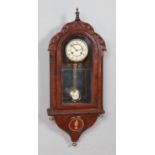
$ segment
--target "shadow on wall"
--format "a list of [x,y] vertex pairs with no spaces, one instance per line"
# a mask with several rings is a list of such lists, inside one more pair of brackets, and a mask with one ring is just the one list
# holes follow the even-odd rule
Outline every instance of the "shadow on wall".
[[62,27],[65,23],[66,22],[64,14],[61,19],[61,22],[59,27],[53,28],[51,32],[49,32],[47,36],[39,42],[38,47],[38,85],[38,111],[38,124],[43,124],[53,132],[59,134],[57,135],[64,137],[65,135],[65,141],[66,139],[67,143],[70,141],[69,136],[63,132],[62,131],[62,130],[57,127],[56,124],[51,122],[48,117],[47,112],[48,107],[49,109],[50,103],[50,90],[49,86],[50,84],[49,65],[49,56],[48,47],[50,40],[56,33],[60,31]]

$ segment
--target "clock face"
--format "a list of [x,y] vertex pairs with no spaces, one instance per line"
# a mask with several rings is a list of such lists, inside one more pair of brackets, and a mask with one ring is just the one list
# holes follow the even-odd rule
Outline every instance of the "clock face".
[[88,53],[88,46],[86,42],[84,40],[80,39],[72,39],[67,45],[65,49],[65,52],[68,59],[74,62],[78,62],[82,61],[87,57]]

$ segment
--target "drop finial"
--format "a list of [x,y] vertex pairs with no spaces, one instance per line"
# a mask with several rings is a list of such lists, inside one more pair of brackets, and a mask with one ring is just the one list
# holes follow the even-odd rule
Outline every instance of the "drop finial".
[[75,12],[76,16],[76,20],[75,18],[76,21],[80,21],[79,15],[80,13],[79,14],[79,10],[80,9],[76,8],[76,14]]

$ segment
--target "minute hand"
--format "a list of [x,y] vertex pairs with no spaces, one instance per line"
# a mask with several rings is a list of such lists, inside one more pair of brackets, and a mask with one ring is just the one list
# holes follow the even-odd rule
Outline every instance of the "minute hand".
[[[76,47],[72,45],[72,47],[73,47],[75,51],[82,51],[83,49],[80,45],[80,49],[76,49]],[[78,44],[78,46],[79,46],[79,45]]]

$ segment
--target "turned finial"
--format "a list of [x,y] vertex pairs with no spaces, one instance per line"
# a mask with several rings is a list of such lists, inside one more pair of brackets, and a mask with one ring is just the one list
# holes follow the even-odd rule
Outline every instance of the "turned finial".
[[80,21],[79,15],[80,13],[79,14],[79,10],[80,9],[76,8],[76,14],[75,12],[76,16],[76,20],[75,18],[76,21]]
[[76,147],[77,146],[77,142],[73,142],[72,145],[72,146]]

